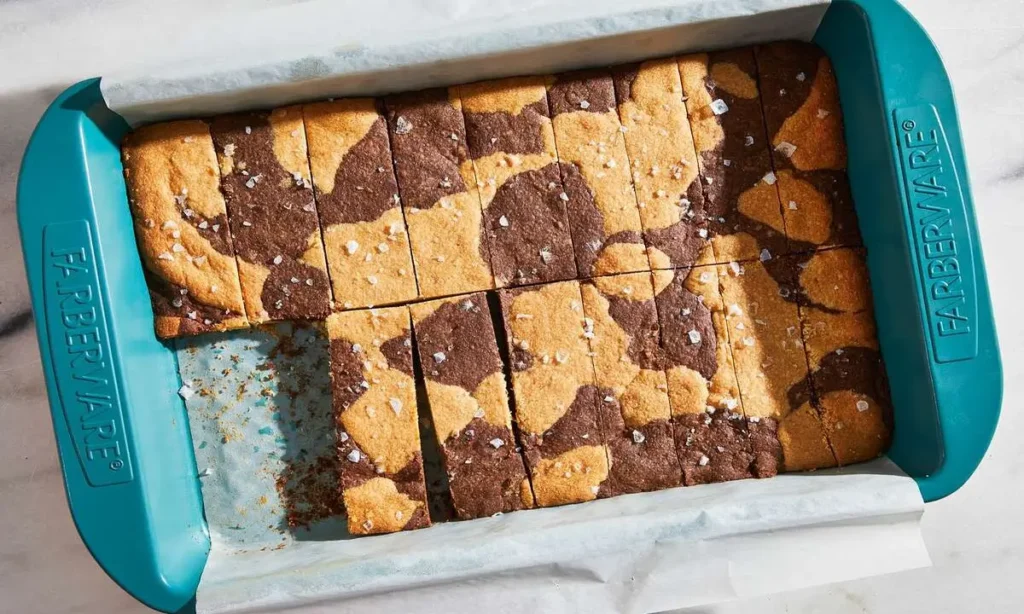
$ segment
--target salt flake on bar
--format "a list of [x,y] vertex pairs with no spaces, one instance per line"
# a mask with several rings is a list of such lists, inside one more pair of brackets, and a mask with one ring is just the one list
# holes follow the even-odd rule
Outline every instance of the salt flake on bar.
[[710,103],[710,107],[712,111],[716,115],[721,115],[728,112],[729,108],[727,104],[724,100],[720,99],[716,99]]

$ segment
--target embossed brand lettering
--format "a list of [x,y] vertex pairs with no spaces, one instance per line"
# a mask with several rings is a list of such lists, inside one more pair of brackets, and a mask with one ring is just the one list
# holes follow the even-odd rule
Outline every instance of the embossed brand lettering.
[[926,271],[928,278],[928,297],[938,335],[943,337],[970,333],[970,323],[963,311],[965,298],[957,255],[958,246],[947,200],[948,188],[943,182],[943,155],[937,131],[933,129],[926,131],[908,131],[903,135],[912,189],[913,207],[918,211],[917,223],[924,255],[928,260]]
[[109,356],[109,342],[101,305],[96,264],[93,260],[89,228],[85,221],[49,225],[46,237],[48,270],[46,276],[47,323],[50,336],[51,355],[59,381],[58,388],[66,419],[78,454],[90,483],[94,485],[113,484],[131,480],[132,474],[126,443],[120,402]]

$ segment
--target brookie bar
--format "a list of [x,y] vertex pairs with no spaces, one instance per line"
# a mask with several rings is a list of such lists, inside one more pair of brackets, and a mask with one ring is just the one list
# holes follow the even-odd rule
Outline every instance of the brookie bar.
[[247,327],[237,266],[228,227],[225,202],[218,188],[217,161],[208,126],[201,121],[189,120],[152,125],[138,129],[125,138],[122,153],[130,207],[155,318],[157,337],[166,338]]
[[274,320],[323,320],[330,312],[331,295],[318,217],[311,184],[301,107],[289,107],[267,112],[242,113],[217,117],[212,120],[210,130],[216,147],[221,176],[221,189],[226,202],[233,245],[237,256],[243,298],[248,319],[253,324]]
[[836,80],[830,61],[815,44],[789,41],[758,46],[756,53],[765,116],[786,229],[791,251],[807,250],[813,247],[856,246],[861,242],[846,170],[846,149]]
[[642,236],[642,227],[620,123],[616,108],[612,78],[608,71],[587,71],[558,75],[548,88],[548,99],[562,180],[568,197],[567,212],[579,276],[583,277],[649,270],[649,264]]
[[682,479],[673,439],[670,406],[651,274],[646,272],[595,278],[581,286],[586,318],[584,336],[590,339],[597,382],[603,394],[599,407],[600,420],[610,455],[610,474],[601,485],[601,496],[650,491],[681,485]]
[[498,287],[514,286],[576,278],[577,271],[566,211],[567,194],[562,182],[548,108],[545,77],[525,77],[465,85],[455,88],[462,103],[469,151],[476,171],[495,282]]
[[523,448],[537,505],[543,507],[594,500],[609,474],[609,460],[598,413],[598,406],[603,396],[596,384],[585,327],[580,285],[576,280],[525,288],[500,291],[500,297],[510,363],[516,421],[519,427]]
[[449,489],[457,516],[462,519],[476,518],[533,507],[533,494],[513,433],[507,388],[486,296],[478,293],[412,305],[411,309],[417,350],[424,379],[430,412],[448,477]]
[[705,200],[705,209],[717,263],[756,258],[761,254],[780,256],[788,250],[776,186],[766,139],[753,49],[743,48],[681,57],[678,62],[688,114],[699,158],[701,179]]
[[453,89],[435,89],[390,97],[386,101],[388,127],[402,206],[405,212],[420,295],[427,298],[494,288],[487,247],[483,235],[481,204],[473,165],[468,156],[461,104]]
[[698,179],[698,168],[693,138],[682,97],[682,87],[675,61],[671,59],[660,59],[612,69],[619,116],[625,131],[624,138],[650,262],[652,269],[664,269],[690,265],[704,258],[701,254],[709,248],[708,231],[704,222],[704,197]]
[[333,313],[326,322],[330,346],[332,400],[337,429],[341,490],[347,514],[349,532],[353,534],[385,533],[429,526],[413,370],[410,316],[407,306]]
[[399,200],[386,124],[373,99],[363,98],[306,105],[303,109],[314,191],[323,232],[324,245],[336,306],[346,309],[387,304],[416,299],[417,288],[407,232]]
[[779,456],[775,420],[744,416],[733,357],[719,277],[727,274],[717,266],[701,266],[675,271],[658,271],[654,273],[656,296],[662,343],[666,356],[669,392],[676,449],[686,485],[690,485],[756,477],[772,477],[778,472]]

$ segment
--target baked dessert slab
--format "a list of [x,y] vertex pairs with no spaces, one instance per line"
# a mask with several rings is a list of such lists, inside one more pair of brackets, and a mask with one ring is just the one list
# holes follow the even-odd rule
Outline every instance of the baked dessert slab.
[[416,348],[425,384],[430,413],[448,478],[449,490],[457,516],[461,519],[476,518],[533,507],[533,494],[513,431],[505,378],[486,295],[477,293],[411,305]]
[[324,245],[335,305],[343,309],[385,305],[415,299],[418,293],[408,235],[400,203],[386,123],[374,99],[360,98],[304,105],[303,116],[308,144],[312,181],[322,228]]
[[602,484],[609,476],[610,462],[598,411],[603,396],[597,386],[585,326],[583,304],[579,281],[569,281],[522,288],[502,290],[499,294],[509,356],[515,416],[537,506],[545,507],[593,500],[599,496]]
[[777,257],[788,252],[776,183],[766,137],[753,48],[730,50],[688,55],[678,58],[678,66],[686,99],[686,106],[699,158],[700,174],[705,200],[705,210],[713,240],[716,263],[758,258],[762,251]]
[[847,155],[836,79],[830,62],[819,47],[811,43],[788,41],[758,46],[756,52],[764,113],[787,233],[791,251],[804,251],[813,247],[860,246],[861,240],[846,171]]
[[578,276],[566,209],[569,197],[562,182],[547,99],[547,77],[523,77],[463,85],[454,88],[462,103],[469,151],[476,172],[484,214],[484,222],[496,286],[505,287],[572,279]]
[[243,113],[216,117],[209,123],[220,168],[220,185],[227,207],[232,240],[237,256],[243,298],[248,319],[253,324],[278,320],[322,320],[330,313],[331,293],[318,216],[311,183],[301,107],[287,107],[268,112]]
[[601,420],[611,459],[611,471],[599,494],[615,495],[656,490],[681,485],[682,478],[673,440],[669,399],[652,277],[649,272],[595,278],[581,285],[585,318],[584,336],[590,340],[597,383],[603,394],[599,407]]
[[128,135],[123,142],[122,155],[130,208],[155,318],[156,336],[168,338],[248,327],[235,255],[228,226],[226,207],[218,186],[218,169],[214,147],[207,124],[196,119],[145,126]]
[[388,97],[385,101],[387,122],[400,197],[408,230],[420,296],[428,298],[485,290],[495,287],[484,231],[481,206],[473,163],[469,160],[461,103],[455,90],[442,88]]
[[618,111],[624,134],[624,139],[652,270],[688,266],[705,258],[702,253],[709,248],[709,232],[705,222],[704,196],[699,181],[699,171],[694,141],[683,100],[683,89],[675,62],[670,58],[617,67],[612,70]]
[[410,309],[404,306],[369,310],[360,310],[336,313],[327,318],[326,324],[330,345],[332,404],[337,426],[341,492],[347,515],[348,529],[351,534],[385,533],[427,527],[430,523],[426,497],[412,356]]
[[548,96],[556,147],[566,193],[569,197],[567,209],[578,273],[581,278],[649,270],[649,264],[642,236],[643,232],[622,131],[617,111],[611,74],[606,69],[560,74],[548,86]]

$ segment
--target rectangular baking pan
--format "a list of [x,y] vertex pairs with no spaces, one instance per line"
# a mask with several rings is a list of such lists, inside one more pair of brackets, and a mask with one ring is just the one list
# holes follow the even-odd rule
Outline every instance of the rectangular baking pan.
[[[210,546],[185,406],[176,393],[179,384],[174,351],[153,337],[152,313],[127,206],[119,145],[129,125],[104,105],[97,78],[72,85],[53,102],[36,127],[24,157],[18,188],[18,216],[44,372],[69,504],[77,529],[96,560],[124,589],[152,608],[168,612],[191,609]],[[868,259],[881,347],[887,368],[896,416],[891,458],[918,483],[925,501],[946,497],[965,483],[982,459],[998,421],[1002,392],[1002,373],[987,282],[952,89],[937,51],[917,22],[894,0],[839,0],[831,3],[813,39],[831,57],[839,83],[849,154],[849,174]]]

